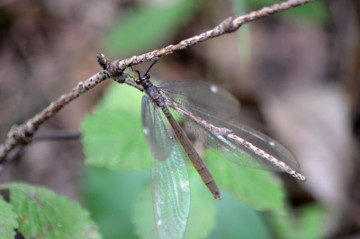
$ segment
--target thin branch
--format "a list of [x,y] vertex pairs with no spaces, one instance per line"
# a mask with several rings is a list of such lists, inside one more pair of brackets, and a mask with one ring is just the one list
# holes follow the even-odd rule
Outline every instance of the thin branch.
[[66,105],[75,99],[88,90],[92,88],[96,85],[109,77],[106,71],[101,71],[83,82],[79,82],[77,86],[73,88],[70,92],[61,96],[56,100],[39,113],[32,118],[27,121],[23,124],[18,126],[13,126],[7,136],[6,140],[0,147],[0,163],[4,162],[9,153],[19,145],[25,145],[31,142],[33,135],[44,122],[53,116]]
[[267,7],[236,18],[232,17],[227,18],[214,28],[198,35],[184,40],[175,45],[170,45],[159,50],[155,50],[138,56],[134,56],[128,59],[118,60],[111,62],[102,54],[98,54],[98,58],[99,64],[105,69],[89,78],[85,81],[81,82],[68,93],[61,96],[42,111],[24,123],[18,126],[13,126],[8,134],[6,141],[0,147],[0,164],[4,163],[6,159],[13,150],[19,146],[23,146],[31,142],[35,133],[44,122],[53,116],[66,105],[84,93],[106,79],[111,78],[120,83],[126,83],[142,90],[141,86],[136,85],[134,81],[122,73],[127,67],[149,61],[159,57],[171,54],[176,51],[186,49],[194,45],[209,39],[233,32],[237,30],[244,24],[285,10],[311,2],[316,0],[290,0],[285,2]]

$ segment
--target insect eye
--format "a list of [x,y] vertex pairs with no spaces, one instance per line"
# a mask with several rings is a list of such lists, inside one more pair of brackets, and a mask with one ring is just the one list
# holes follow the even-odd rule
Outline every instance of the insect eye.
[[141,80],[140,79],[136,79],[135,81],[137,85],[140,85],[141,84]]

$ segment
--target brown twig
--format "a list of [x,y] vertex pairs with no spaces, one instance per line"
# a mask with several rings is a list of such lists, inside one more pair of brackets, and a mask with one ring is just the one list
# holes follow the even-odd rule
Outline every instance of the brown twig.
[[133,86],[141,90],[143,90],[123,73],[127,67],[149,61],[155,58],[171,54],[176,51],[186,49],[194,45],[209,39],[233,32],[240,28],[244,24],[285,10],[311,2],[316,0],[289,0],[279,4],[275,4],[236,18],[232,17],[227,18],[214,28],[198,35],[184,40],[174,45],[170,45],[159,50],[155,50],[138,56],[134,56],[128,59],[118,60],[111,62],[102,54],[98,54],[98,58],[99,64],[105,69],[89,78],[85,81],[81,82],[68,93],[61,96],[42,111],[21,125],[17,126],[13,126],[8,134],[6,141],[0,147],[0,163],[3,163],[11,152],[19,146],[23,146],[31,142],[35,133],[42,124],[47,120],[52,117],[67,104],[98,84],[108,78],[112,78],[120,83],[125,83]]
[[33,135],[44,122],[53,116],[66,105],[73,100],[88,90],[92,88],[96,85],[109,77],[105,71],[101,71],[83,82],[79,82],[77,86],[73,88],[70,92],[61,96],[56,100],[39,113],[32,118],[27,121],[23,124],[18,126],[13,126],[7,136],[6,140],[0,147],[0,163],[4,162],[9,153],[19,145],[25,145],[31,142]]

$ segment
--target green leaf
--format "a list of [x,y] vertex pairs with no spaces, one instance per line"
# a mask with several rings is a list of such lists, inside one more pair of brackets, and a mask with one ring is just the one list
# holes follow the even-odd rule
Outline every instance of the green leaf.
[[321,1],[311,3],[291,9],[279,14],[284,16],[288,19],[293,18],[298,18],[302,20],[309,21],[310,21],[319,25],[324,25],[329,22],[329,15],[325,3]]
[[218,204],[218,213],[216,223],[216,227],[214,231],[210,235],[209,239],[226,238],[257,239],[267,239],[272,238],[265,222],[260,213],[248,206],[244,204],[236,198],[226,191],[222,193],[222,200]]
[[300,227],[298,231],[298,235],[302,235],[301,239],[302,238],[316,239],[317,238],[324,238],[324,227],[325,219],[327,215],[327,211],[324,208],[314,204],[315,205],[311,205],[301,208],[300,213]]
[[[149,180],[150,175],[150,171],[140,171],[134,172],[109,170],[96,168],[87,168],[84,175],[84,201],[92,216],[99,227],[101,233],[105,239],[122,238],[130,239],[133,238],[138,238],[135,233],[135,229],[130,219],[132,215],[131,208],[137,198],[138,193],[143,183]],[[151,198],[151,193],[147,197]]]
[[[190,212],[187,224],[185,239],[198,239],[207,238],[215,224],[216,208],[216,201],[210,194],[198,175],[192,172],[190,177],[191,197],[191,201]],[[137,234],[140,238],[147,239],[157,238],[152,205],[151,188],[150,182],[144,184],[142,189],[137,197],[132,209],[133,213],[132,220],[135,226]],[[190,170],[194,171],[196,170],[192,169]]]
[[315,239],[324,237],[324,225],[327,212],[324,208],[318,205],[314,204],[312,205],[305,206],[297,210],[298,217],[296,219],[293,214],[286,216],[273,216],[271,222],[272,226],[275,230],[277,238],[284,239],[290,238],[299,239],[307,238],[308,239]]
[[150,168],[150,152],[142,132],[141,119],[140,113],[141,109],[141,98],[142,94],[136,89],[123,84],[113,84],[105,94],[104,98],[99,104],[95,113],[87,116],[83,123],[82,127],[83,135],[82,140],[86,157],[86,164],[90,166],[103,167],[111,169],[120,169],[129,170]]
[[10,202],[13,207],[13,211],[17,214],[19,227],[18,230],[25,238],[47,238],[51,239],[58,238],[75,238],[80,239],[97,238],[101,238],[97,231],[97,227],[90,219],[89,213],[82,208],[78,203],[69,201],[67,198],[55,195],[54,193],[46,189],[38,187],[33,187],[23,184],[12,184],[10,188]]
[[14,231],[18,226],[17,219],[17,215],[13,212],[13,208],[12,205],[4,201],[2,197],[0,197],[0,238],[7,239],[13,239],[15,235],[15,231]]
[[189,0],[181,0],[174,3],[167,3],[158,7],[145,7],[129,12],[118,21],[108,35],[104,38],[105,45],[109,47],[109,51],[114,54],[125,53],[130,53],[134,54],[149,50],[162,44],[165,40],[170,38],[194,13],[198,6],[197,1]]
[[135,228],[136,235],[143,239],[156,239],[158,238],[156,230],[154,217],[152,203],[152,188],[149,180],[143,184],[140,191],[138,193],[132,206],[131,220]]
[[196,238],[200,239],[203,238],[207,238],[210,233],[213,229],[215,225],[215,221],[217,210],[216,206],[218,201],[211,194],[192,165],[189,165],[189,169],[191,194],[190,214],[189,215],[188,224],[186,232],[185,237],[189,239]]
[[207,163],[213,175],[221,190],[228,189],[231,193],[242,201],[258,210],[265,210],[280,214],[285,214],[285,192],[280,180],[279,180],[270,172],[248,168],[235,165],[227,160],[218,157],[215,153],[207,152]]

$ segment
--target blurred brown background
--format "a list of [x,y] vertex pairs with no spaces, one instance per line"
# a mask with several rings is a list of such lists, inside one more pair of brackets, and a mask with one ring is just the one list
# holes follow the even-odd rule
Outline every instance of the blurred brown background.
[[[359,238],[360,202],[358,140],[360,129],[360,102],[359,98],[360,62],[360,4],[358,0],[320,1],[323,16],[320,20],[310,16],[299,15],[294,12],[282,13],[248,24],[236,33],[207,41],[184,51],[162,58],[151,74],[162,81],[197,80],[213,82],[227,89],[241,101],[246,115],[246,123],[276,138],[292,151],[301,165],[303,174],[309,179],[303,184],[288,183],[289,193],[295,204],[313,199],[331,210],[327,225],[329,238]],[[2,142],[12,125],[24,122],[62,94],[67,92],[79,82],[84,80],[100,70],[96,60],[96,53],[101,51],[113,59],[124,58],[165,46],[210,29],[227,17],[239,13],[229,1],[202,1],[197,11],[169,35],[158,41],[155,47],[140,51],[115,53],[110,50],[104,39],[114,26],[128,11],[140,7],[153,7],[165,5],[167,1],[116,1],[54,0],[50,1],[20,0],[2,0],[0,4],[0,135]],[[23,181],[48,187],[59,193],[74,198],[79,198],[78,180],[83,164],[82,146],[77,140],[69,141],[39,141],[27,146],[0,175],[1,182]],[[70,104],[40,128],[39,134],[67,130],[78,130],[85,115],[91,111],[109,81],[99,85]],[[131,37],[141,38],[143,33],[134,28]],[[243,13],[259,8],[250,3]],[[146,69],[146,65],[136,68]],[[321,14],[315,11],[314,16]]]

